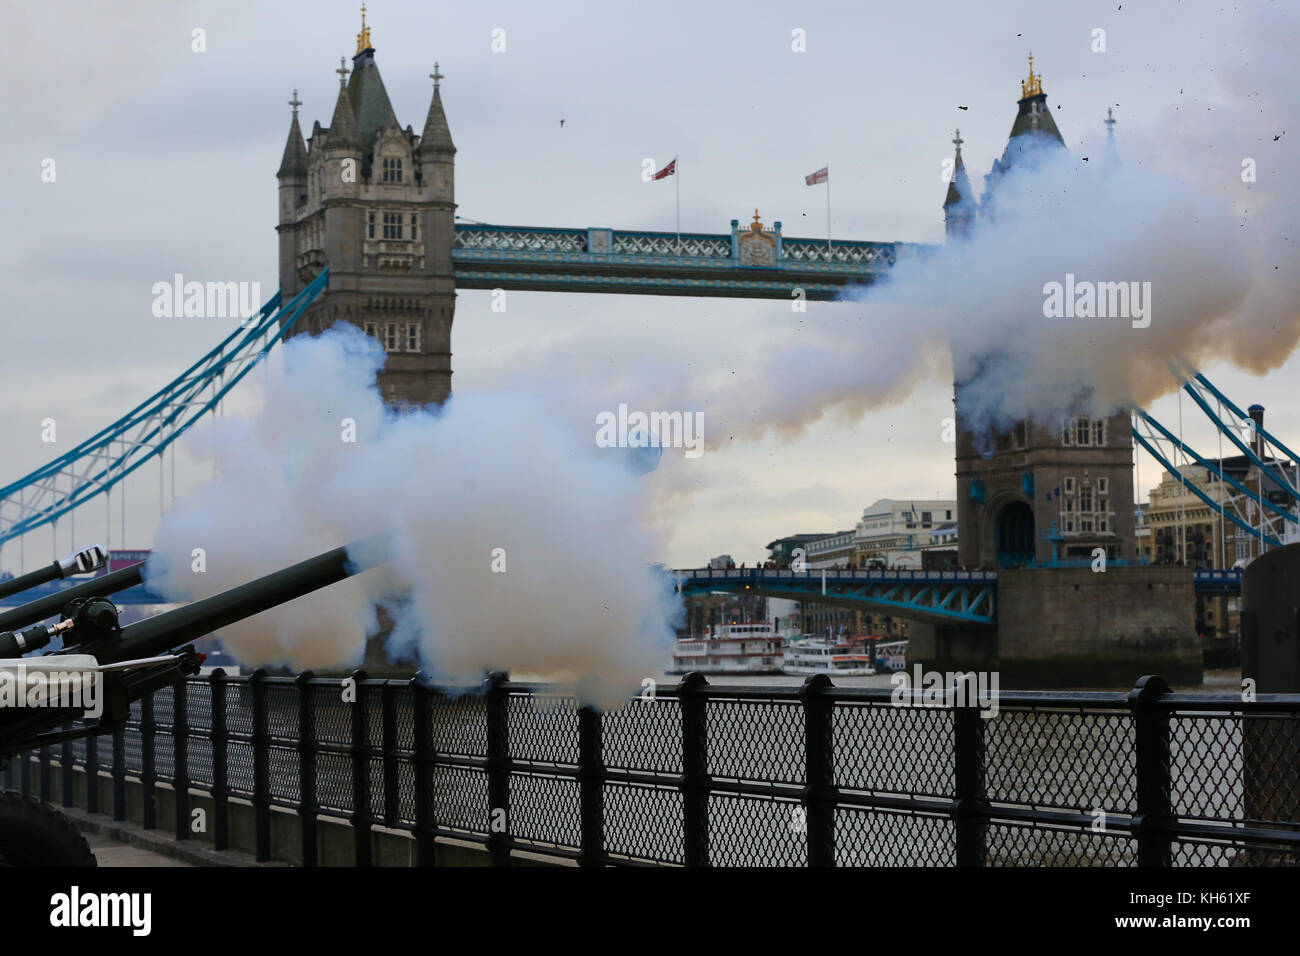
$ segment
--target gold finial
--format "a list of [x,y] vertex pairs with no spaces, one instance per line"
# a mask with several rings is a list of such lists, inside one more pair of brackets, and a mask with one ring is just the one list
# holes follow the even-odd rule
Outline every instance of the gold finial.
[[357,34],[357,47],[356,54],[360,54],[366,49],[371,48],[371,41],[369,28],[366,24],[366,7],[364,2],[361,7],[362,21],[361,32]]
[[1033,67],[1033,57],[1031,52],[1028,57],[1029,61],[1029,72],[1027,80],[1022,81],[1022,99],[1042,93],[1041,75],[1035,75]]
[[751,231],[756,232],[761,232],[763,229],[763,223],[761,222],[758,209],[756,207],[751,227]]

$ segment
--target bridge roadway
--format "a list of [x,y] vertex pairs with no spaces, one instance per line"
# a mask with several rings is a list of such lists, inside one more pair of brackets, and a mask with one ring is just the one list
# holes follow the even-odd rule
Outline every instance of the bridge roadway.
[[[936,623],[992,623],[996,618],[997,571],[936,571],[828,569],[824,570],[726,569],[703,568],[672,571],[678,580],[678,590],[684,595],[714,592],[744,592],[862,610],[890,610],[918,620]],[[1207,594],[1235,594],[1240,592],[1242,570],[1194,569],[1195,592]]]
[[[704,568],[672,571],[679,579],[679,589],[685,594],[750,591],[771,596],[856,608],[905,608],[922,618],[942,622],[966,621],[985,624],[993,619],[983,615],[995,612],[994,599],[998,573],[982,571],[902,571],[818,570],[801,572],[760,569],[714,569]],[[1240,592],[1242,570],[1196,569],[1193,573],[1196,593],[1234,595]],[[16,607],[84,582],[85,578],[71,578],[48,583],[0,600],[0,608]],[[170,603],[143,584],[117,593],[112,599],[120,606],[158,605]],[[822,595],[823,572],[827,587]],[[987,600],[980,595],[987,590]]]

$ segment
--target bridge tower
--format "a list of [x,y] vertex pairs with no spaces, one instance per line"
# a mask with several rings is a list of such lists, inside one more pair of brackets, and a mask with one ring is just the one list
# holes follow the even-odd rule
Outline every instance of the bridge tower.
[[316,334],[341,321],[353,324],[378,340],[388,355],[378,382],[386,402],[399,407],[444,402],[451,390],[451,328],[456,300],[451,254],[454,231],[454,163],[455,151],[440,94],[442,75],[434,63],[432,98],[421,136],[400,127],[378,70],[363,7],[361,30],[350,70],[340,61],[340,87],[329,128],[316,123],[305,143],[299,124],[297,90],[292,101],[293,117],[279,173],[279,277],[286,301],[327,265],[331,268],[329,286],[297,322],[291,334]]
[[[1058,558],[1091,558],[1100,546],[1109,558],[1135,558],[1131,427],[1127,411],[1101,419],[1078,417],[1046,425],[1029,420],[1012,423],[1009,429],[988,431],[973,420],[973,396],[996,388],[996,383],[984,380],[999,367],[993,349],[983,372],[955,385],[956,451],[960,563],[967,567],[1002,568],[1039,565]],[[1032,165],[1043,152],[1066,148],[1052,115],[1030,55],[1028,75],[1006,147],[988,175],[978,213],[981,218],[994,218],[998,184],[1012,167]],[[970,190],[960,158],[960,135],[955,137],[959,177],[950,182],[945,205],[948,235],[963,235],[972,222]]]

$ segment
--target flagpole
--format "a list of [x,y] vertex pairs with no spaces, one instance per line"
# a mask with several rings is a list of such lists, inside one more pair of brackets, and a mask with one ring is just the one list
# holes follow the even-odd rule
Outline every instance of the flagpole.
[[678,157],[674,157],[674,174],[676,201],[676,221],[677,243],[677,254],[681,256],[680,219],[680,184],[679,179],[680,175],[678,163]]
[[830,203],[829,168],[828,161],[825,166],[827,174],[826,182],[827,188],[827,220],[828,242],[828,254],[831,250],[831,226]]

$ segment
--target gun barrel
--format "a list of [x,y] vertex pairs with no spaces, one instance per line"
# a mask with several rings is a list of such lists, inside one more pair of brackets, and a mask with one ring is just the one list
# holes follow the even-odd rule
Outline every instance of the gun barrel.
[[109,652],[99,656],[101,664],[154,656],[209,634],[223,627],[322,588],[366,569],[349,559],[347,547],[340,547],[221,593],[127,626],[121,630],[121,638]]
[[0,598],[7,597],[11,595],[62,577],[62,567],[57,561],[51,565],[0,583]]
[[99,569],[106,563],[107,556],[102,548],[96,545],[54,562],[48,566],[4,582],[0,583],[0,599],[54,580],[62,579],[70,574],[85,573]]
[[0,631],[14,631],[58,615],[68,603],[79,598],[111,594],[142,583],[143,562],[83,583],[0,613]]

